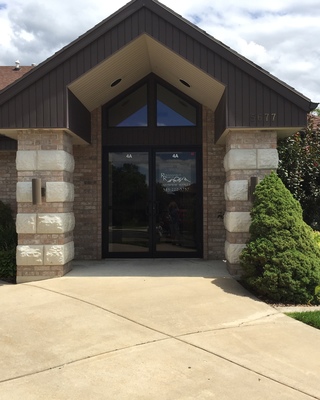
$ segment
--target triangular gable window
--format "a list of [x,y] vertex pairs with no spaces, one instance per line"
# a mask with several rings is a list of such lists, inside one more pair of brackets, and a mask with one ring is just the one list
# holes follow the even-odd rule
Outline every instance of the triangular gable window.
[[137,89],[128,94],[115,104],[110,107],[107,112],[108,118],[108,127],[146,127],[151,126],[155,127],[176,126],[196,126],[197,122],[197,107],[164,86],[155,82],[153,78],[148,81]]
[[194,106],[187,102],[179,96],[175,94],[161,85],[157,84],[157,126],[196,126],[196,109]]
[[148,125],[147,95],[147,84],[144,85],[127,96],[108,110],[108,119],[110,127],[140,127]]

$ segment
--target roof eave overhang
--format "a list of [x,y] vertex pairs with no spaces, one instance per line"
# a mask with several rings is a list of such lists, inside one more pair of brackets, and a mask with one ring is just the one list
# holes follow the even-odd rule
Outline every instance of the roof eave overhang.
[[[98,107],[108,102],[152,72],[191,98],[214,111],[219,103],[226,87],[221,83],[180,56],[146,34],[143,34],[139,37],[70,84],[68,88],[81,102],[90,112]],[[118,80],[121,80],[119,84],[114,87],[112,83]]]

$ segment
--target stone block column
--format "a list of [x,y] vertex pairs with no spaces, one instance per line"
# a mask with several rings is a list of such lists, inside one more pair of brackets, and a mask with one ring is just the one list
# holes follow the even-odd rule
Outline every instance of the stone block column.
[[[71,270],[71,261],[74,256],[73,230],[75,223],[73,211],[74,191],[73,180],[74,160],[72,152],[71,136],[63,131],[32,131],[20,132],[18,136],[18,149],[16,159],[16,165],[18,178],[17,187],[17,206],[18,210],[16,224],[18,237],[17,256],[17,283],[27,282],[61,276]],[[32,178],[40,178],[42,187],[45,191],[41,204],[33,205],[32,192]]]
[[249,238],[249,230],[251,222],[250,212],[252,207],[252,203],[249,197],[250,181],[250,177],[257,177],[259,181],[278,167],[277,136],[276,132],[267,131],[231,131],[228,135],[226,143],[226,153],[224,161],[224,166],[226,173],[225,195],[226,203],[226,212],[224,217],[224,221],[226,232],[225,255],[230,274],[239,275],[241,272],[239,257]]

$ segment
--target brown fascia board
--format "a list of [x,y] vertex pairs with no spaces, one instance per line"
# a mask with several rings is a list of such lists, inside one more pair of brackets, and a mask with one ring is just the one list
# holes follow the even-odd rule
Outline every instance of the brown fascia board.
[[202,44],[254,78],[273,90],[307,112],[314,110],[318,104],[311,102],[311,100],[251,61],[242,56],[195,25],[156,0],[132,0],[124,6],[85,33],[40,64],[27,76],[0,92],[0,105],[12,97],[58,66],[63,62],[78,52],[105,33],[107,24],[107,30],[111,29],[125,19],[144,7],[158,15]]

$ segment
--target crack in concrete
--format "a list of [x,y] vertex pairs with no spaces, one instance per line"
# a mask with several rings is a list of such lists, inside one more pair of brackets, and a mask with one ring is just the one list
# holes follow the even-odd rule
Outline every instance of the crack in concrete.
[[[209,332],[215,332],[213,331],[232,329],[238,327],[244,327],[246,323],[250,323],[255,322],[255,320],[243,321],[232,326],[227,326],[209,330],[199,331],[192,333],[187,333],[175,336],[143,324],[130,318],[108,309],[85,300],[77,298],[77,297],[46,288],[44,288],[34,285],[28,283],[27,285],[41,290],[45,290],[86,304],[95,307],[113,315],[133,323],[147,329],[165,336],[164,338],[154,340],[136,344],[121,348],[111,350],[97,354],[91,355],[74,360],[68,362],[60,365],[33,372],[19,376],[9,378],[0,382],[0,384],[6,382],[21,379],[25,377],[32,376],[42,373],[62,368],[66,366],[75,364],[83,361],[126,350],[137,347],[172,339],[192,347],[219,358],[225,361],[273,382],[305,395],[313,399],[320,400],[320,397],[317,397],[300,389],[271,377],[258,371],[256,371],[245,365],[202,347],[189,342],[187,340],[181,339],[184,337]],[[280,311],[256,318],[257,321],[263,318],[267,318],[281,313]]]

